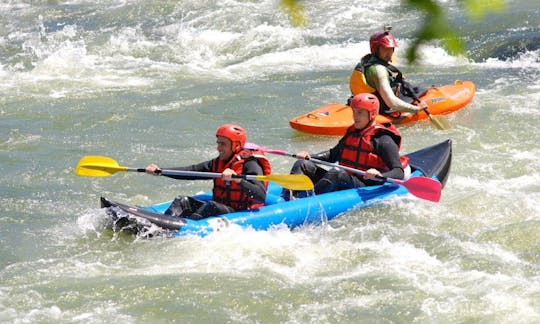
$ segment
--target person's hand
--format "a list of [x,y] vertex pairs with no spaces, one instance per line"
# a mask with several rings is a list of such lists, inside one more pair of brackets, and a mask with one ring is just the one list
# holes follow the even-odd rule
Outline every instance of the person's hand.
[[411,108],[405,109],[405,111],[410,113],[415,114],[426,109],[427,109],[428,106],[426,102],[422,100],[409,106]]
[[376,169],[372,168],[371,168],[367,170],[363,177],[368,180],[374,180],[378,177],[383,177],[380,171]]
[[237,174],[235,171],[229,168],[226,168],[222,173],[222,179],[225,181],[233,181],[237,183],[240,183],[242,179],[243,178],[233,178],[232,176]]
[[295,154],[295,155],[297,159],[304,159],[308,160],[310,159],[310,155],[309,153],[305,151],[302,151]]
[[428,107],[427,103],[423,100],[422,100],[418,103],[417,107],[418,105],[419,111],[429,108]]
[[152,175],[156,176],[161,175],[161,169],[158,165],[154,164],[150,164],[145,168],[145,172]]

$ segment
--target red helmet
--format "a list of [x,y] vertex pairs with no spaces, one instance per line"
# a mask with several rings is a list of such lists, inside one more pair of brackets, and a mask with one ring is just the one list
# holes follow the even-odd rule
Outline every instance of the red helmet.
[[371,54],[372,54],[376,55],[378,50],[380,47],[389,48],[389,47],[393,48],[398,47],[397,41],[395,39],[392,34],[391,35],[389,31],[383,31],[385,32],[380,32],[373,34],[370,38],[370,46]]
[[351,107],[354,109],[365,110],[369,112],[369,117],[372,121],[378,113],[380,104],[378,98],[374,94],[368,93],[361,93],[354,96],[351,101]]
[[[225,124],[221,126],[217,129],[216,136],[221,136],[227,138],[232,142],[233,146],[233,151],[244,147],[246,140],[246,131],[241,127],[237,125],[231,124]],[[235,142],[239,142],[240,146],[235,149],[234,144]]]

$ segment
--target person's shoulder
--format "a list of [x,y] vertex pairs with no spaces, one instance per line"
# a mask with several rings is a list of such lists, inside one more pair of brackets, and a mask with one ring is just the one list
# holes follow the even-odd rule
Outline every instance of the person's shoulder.
[[372,138],[377,140],[378,141],[382,141],[391,140],[392,132],[387,129],[382,128],[378,130],[372,135]]
[[372,69],[378,73],[382,73],[386,74],[387,73],[387,69],[384,65],[380,64],[373,64],[371,67]]
[[260,167],[261,165],[262,160],[266,160],[264,158],[260,158],[252,157],[250,158],[249,158],[244,161],[243,167],[246,168]]
[[382,130],[372,136],[371,141],[375,151],[380,152],[389,149],[396,146],[396,143],[392,136],[392,134],[385,130]]
[[379,141],[393,140],[391,137],[395,135],[393,131],[394,129],[395,128],[390,125],[386,125],[380,124],[376,129],[373,135],[372,136],[373,139],[377,139]]
[[365,74],[367,78],[373,82],[376,82],[377,79],[382,78],[386,78],[387,72],[386,68],[383,65],[379,64],[375,64],[368,66],[365,71]]

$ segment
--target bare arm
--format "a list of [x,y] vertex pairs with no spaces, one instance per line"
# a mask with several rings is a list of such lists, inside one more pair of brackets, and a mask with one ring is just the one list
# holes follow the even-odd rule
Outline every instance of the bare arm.
[[422,106],[418,106],[410,104],[398,98],[394,93],[390,85],[388,77],[388,71],[384,66],[380,65],[374,65],[368,69],[367,73],[367,77],[370,79],[387,106],[394,110],[404,112],[408,112],[415,113],[422,109]]
[[[164,168],[169,170],[190,171],[206,172],[210,172],[213,170],[211,169],[212,161],[210,160],[201,163],[187,166]],[[157,176],[161,174],[161,170],[162,168],[155,164],[151,164],[146,167],[146,173]],[[181,180],[205,180],[204,178],[191,176],[171,175],[166,175],[166,177]]]

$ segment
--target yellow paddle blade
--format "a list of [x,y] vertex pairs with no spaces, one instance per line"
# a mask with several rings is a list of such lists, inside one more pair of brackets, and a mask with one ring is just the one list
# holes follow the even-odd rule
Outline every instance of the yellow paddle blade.
[[451,126],[449,122],[446,117],[439,115],[430,115],[432,114],[428,115],[431,125],[435,128],[441,130],[447,130],[451,128]]
[[126,171],[129,169],[127,167],[119,166],[117,162],[109,157],[101,156],[85,156],[80,160],[75,169],[75,174],[78,176],[103,177],[109,176],[116,172],[122,171]]
[[437,129],[442,130],[447,130],[451,128],[451,126],[446,117],[441,115],[432,115],[429,111],[427,107],[422,109],[429,119],[431,126]]
[[272,181],[278,184],[284,188],[294,190],[313,190],[314,186],[310,178],[305,175],[291,174],[271,174],[267,175],[259,175],[255,176],[257,180],[262,181]]

